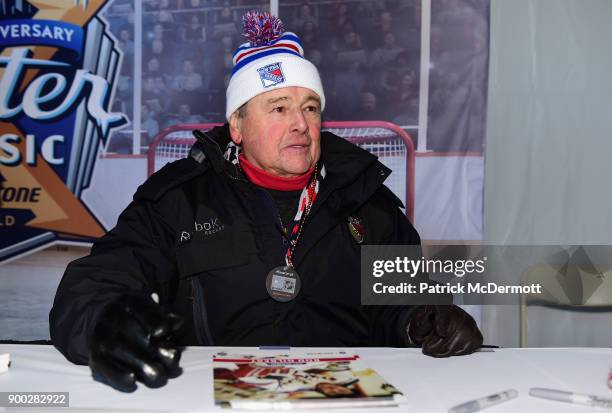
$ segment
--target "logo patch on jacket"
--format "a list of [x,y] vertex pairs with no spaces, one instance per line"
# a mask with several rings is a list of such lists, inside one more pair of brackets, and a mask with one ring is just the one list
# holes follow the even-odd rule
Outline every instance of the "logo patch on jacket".
[[358,244],[363,244],[365,237],[365,229],[363,221],[361,218],[354,216],[348,216],[348,227],[352,236]]
[[183,244],[189,241],[196,235],[200,235],[203,237],[207,237],[225,230],[225,226],[218,217],[209,217],[199,221],[195,220],[192,228],[188,230],[182,230],[179,235],[179,244]]
[[225,228],[224,224],[216,217],[210,217],[205,219],[200,222],[194,221],[194,231],[203,235],[208,236],[224,230]]

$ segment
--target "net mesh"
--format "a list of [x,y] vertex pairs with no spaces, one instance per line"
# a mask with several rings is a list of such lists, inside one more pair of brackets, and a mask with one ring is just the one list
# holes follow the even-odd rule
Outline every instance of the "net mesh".
[[[402,201],[406,206],[409,195],[407,191],[408,167],[408,149],[403,137],[393,130],[385,127],[350,127],[324,127],[323,130],[331,132],[350,141],[378,157],[383,164],[392,170],[392,174],[387,179],[385,183]],[[154,157],[148,161],[154,163],[148,167],[151,173],[161,169],[165,164],[188,156],[189,151],[195,140],[191,133],[192,128],[168,131],[151,146],[150,151],[154,151]]]

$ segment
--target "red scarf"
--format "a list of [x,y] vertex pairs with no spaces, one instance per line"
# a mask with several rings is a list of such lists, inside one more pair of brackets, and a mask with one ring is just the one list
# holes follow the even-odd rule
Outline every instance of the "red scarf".
[[240,166],[249,180],[249,181],[258,186],[273,190],[288,191],[294,191],[303,189],[308,183],[312,173],[314,170],[314,166],[310,168],[307,172],[302,175],[296,177],[288,178],[277,176],[269,173],[254,165],[247,160],[244,154],[240,154],[239,157]]

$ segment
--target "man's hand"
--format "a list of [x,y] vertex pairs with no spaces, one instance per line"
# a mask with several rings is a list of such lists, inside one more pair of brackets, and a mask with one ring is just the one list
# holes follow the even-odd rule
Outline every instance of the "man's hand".
[[89,363],[94,379],[107,384],[120,391],[129,392],[136,390],[136,379],[149,387],[160,387],[166,384],[168,378],[176,377],[182,373],[178,366],[182,350],[173,343],[172,334],[179,330],[182,325],[182,319],[176,314],[167,312],[150,298],[142,297],[126,296],[112,303],[100,317],[89,340]]
[[424,354],[434,357],[445,357],[469,354],[480,348],[483,342],[483,337],[476,324],[475,320],[461,308],[453,305],[428,305],[417,308],[408,328],[408,334],[414,343],[421,346]]

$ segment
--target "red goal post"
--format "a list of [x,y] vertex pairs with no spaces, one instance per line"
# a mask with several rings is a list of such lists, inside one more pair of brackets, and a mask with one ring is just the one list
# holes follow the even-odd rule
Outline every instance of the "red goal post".
[[[412,222],[414,211],[415,181],[415,154],[413,141],[408,133],[393,123],[381,121],[333,121],[322,123],[322,130],[328,131],[346,139],[376,155],[382,163],[393,171],[384,183],[406,204],[406,215]],[[180,124],[169,127],[160,132],[150,144],[147,157],[147,171],[149,176],[169,162],[188,156],[189,150],[195,141],[191,131],[195,129],[206,130],[221,125],[215,122],[206,124]]]

